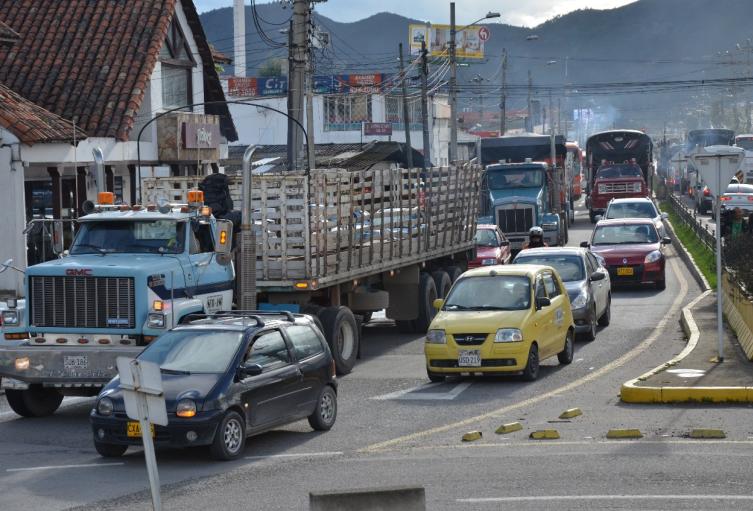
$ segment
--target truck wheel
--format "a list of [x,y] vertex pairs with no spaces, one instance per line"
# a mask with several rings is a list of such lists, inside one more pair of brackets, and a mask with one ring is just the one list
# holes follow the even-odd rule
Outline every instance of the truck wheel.
[[64,397],[56,389],[47,389],[37,385],[32,385],[27,390],[6,389],[6,397],[10,406],[15,413],[24,417],[42,417],[51,415],[58,409]]
[[429,274],[422,272],[419,280],[418,317],[414,322],[415,333],[425,333],[428,329],[430,324],[433,319],[436,312],[433,305],[434,300],[438,297],[437,290],[434,280]]
[[337,373],[343,375],[351,372],[355,363],[358,352],[359,342],[359,333],[356,320],[352,312],[347,307],[341,306],[323,308],[319,315],[322,325],[324,334],[330,346],[336,365]]
[[94,445],[96,450],[100,456],[107,458],[114,458],[121,457],[126,451],[128,447],[127,445],[111,444],[94,441]]
[[447,295],[452,284],[450,276],[444,271],[432,271],[432,277],[434,281],[437,292],[437,297],[444,299]]
[[450,266],[445,269],[446,273],[450,276],[451,283],[453,283],[462,275],[463,271],[459,266],[453,265],[454,266]]

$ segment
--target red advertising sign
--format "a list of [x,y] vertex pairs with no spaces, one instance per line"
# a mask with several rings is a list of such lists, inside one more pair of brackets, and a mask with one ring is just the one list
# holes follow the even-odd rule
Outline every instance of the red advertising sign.
[[228,79],[228,95],[231,96],[241,97],[246,96],[257,96],[258,94],[257,79],[253,77],[232,77]]
[[392,123],[372,122],[364,122],[363,125],[364,135],[369,136],[392,136]]

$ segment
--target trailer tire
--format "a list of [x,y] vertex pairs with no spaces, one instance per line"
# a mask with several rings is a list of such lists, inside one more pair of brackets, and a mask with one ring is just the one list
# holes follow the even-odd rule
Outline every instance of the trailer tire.
[[462,275],[463,271],[459,266],[455,265],[451,266],[450,266],[445,269],[446,273],[450,276],[451,283],[453,283]]
[[13,389],[6,389],[6,397],[9,404],[15,413],[24,417],[43,417],[51,415],[58,409],[63,399],[63,395],[55,389],[47,389],[37,385],[32,385],[27,389],[23,390]]
[[436,312],[433,305],[434,300],[438,297],[437,289],[433,278],[428,273],[422,272],[419,279],[418,317],[414,322],[414,331],[417,333],[425,333],[428,329],[434,317]]
[[444,299],[447,295],[452,284],[451,278],[446,271],[439,270],[432,272],[432,277],[434,281],[438,298]]
[[359,329],[354,315],[347,307],[341,306],[323,308],[319,315],[325,337],[331,349],[336,366],[337,373],[343,375],[351,372],[355,364],[359,349]]
[[404,333],[414,333],[416,330],[414,324],[416,320],[395,320],[395,324],[399,332]]

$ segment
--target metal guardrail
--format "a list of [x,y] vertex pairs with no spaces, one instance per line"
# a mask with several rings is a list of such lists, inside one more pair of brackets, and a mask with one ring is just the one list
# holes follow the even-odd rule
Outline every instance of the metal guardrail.
[[679,217],[682,222],[695,233],[701,243],[714,254],[716,245],[715,236],[715,229],[710,229],[708,225],[703,222],[697,215],[695,211],[688,207],[674,194],[668,195],[668,201],[674,211]]

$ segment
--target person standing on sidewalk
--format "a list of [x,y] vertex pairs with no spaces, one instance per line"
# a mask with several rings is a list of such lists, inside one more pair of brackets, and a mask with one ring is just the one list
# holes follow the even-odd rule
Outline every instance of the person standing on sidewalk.
[[737,206],[733,211],[733,216],[730,222],[729,229],[729,233],[732,240],[739,238],[745,230],[743,215],[742,210]]

